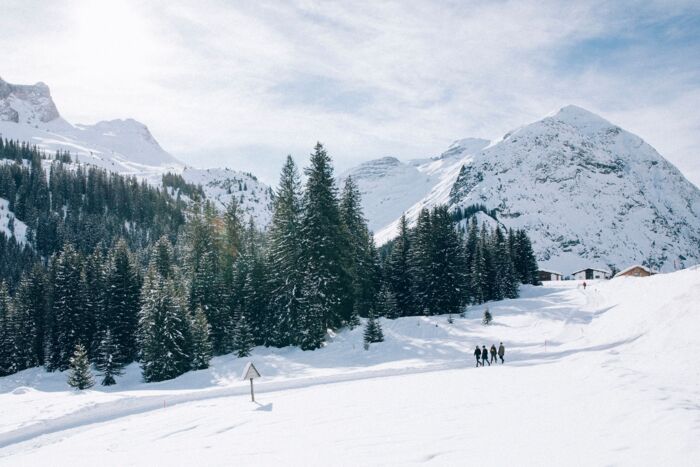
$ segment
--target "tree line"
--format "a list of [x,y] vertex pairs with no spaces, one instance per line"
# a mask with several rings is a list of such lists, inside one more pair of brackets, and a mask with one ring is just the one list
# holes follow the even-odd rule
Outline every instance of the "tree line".
[[[100,370],[103,384],[112,384],[127,364],[138,360],[146,382],[172,378],[192,369],[206,368],[212,355],[232,353],[246,357],[253,346],[296,346],[308,351],[323,346],[328,330],[356,326],[364,316],[371,322],[370,340],[381,340],[381,331],[375,318],[457,312],[467,304],[518,296],[518,283],[537,283],[536,263],[526,232],[477,225],[474,216],[465,234],[457,230],[454,217],[444,206],[422,211],[412,229],[402,216],[397,236],[381,259],[362,213],[359,188],[350,176],[338,190],[330,157],[319,143],[312,152],[304,186],[294,160],[289,156],[282,169],[271,225],[264,233],[243,218],[234,197],[223,213],[205,199],[185,205],[159,190],[116,175],[95,172],[91,177],[103,180],[106,200],[124,194],[118,207],[89,197],[88,180],[92,169],[63,167],[61,162],[51,162],[48,189],[51,199],[49,212],[63,211],[62,221],[70,232],[83,222],[83,215],[99,211],[101,216],[116,216],[125,228],[106,231],[102,241],[86,242],[71,236],[61,236],[61,247],[38,249],[36,235],[31,238],[34,263],[23,269],[15,284],[6,276],[0,291],[0,375],[42,365],[49,371],[67,369],[77,352]],[[22,177],[42,178],[44,170],[33,164],[19,169]],[[44,221],[23,212],[24,221],[38,230]],[[50,187],[55,175],[63,187],[61,191]],[[142,199],[158,201],[144,207],[136,204]],[[8,189],[0,177],[0,193]],[[35,183],[33,190],[42,190],[42,183]],[[25,199],[38,196],[30,190]],[[58,192],[62,205],[53,201]],[[90,203],[102,203],[96,211]]]

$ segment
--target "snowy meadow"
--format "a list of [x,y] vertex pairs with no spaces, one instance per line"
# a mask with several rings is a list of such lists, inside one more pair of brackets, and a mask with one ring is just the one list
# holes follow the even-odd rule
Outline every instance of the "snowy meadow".
[[[434,465],[468,465],[484,463],[511,465],[697,465],[700,460],[700,365],[691,357],[700,351],[698,308],[700,301],[700,269],[642,278],[623,278],[592,283],[585,291],[574,281],[544,283],[543,287],[523,286],[520,298],[476,306],[450,324],[447,316],[380,319],[386,341],[363,348],[362,327],[332,336],[323,348],[308,353],[295,348],[271,349],[256,346],[250,358],[215,357],[209,369],[191,372],[162,383],[142,383],[138,365],[130,365],[116,386],[74,392],[65,385],[66,373],[31,369],[0,379],[0,465],[190,465],[195,462],[210,465],[401,465],[423,463]],[[475,369],[473,346],[502,343],[506,346],[505,363]],[[243,366],[251,360],[263,375],[256,382],[256,403],[250,402],[249,383],[240,379]],[[481,325],[485,305],[495,317],[491,325]]]

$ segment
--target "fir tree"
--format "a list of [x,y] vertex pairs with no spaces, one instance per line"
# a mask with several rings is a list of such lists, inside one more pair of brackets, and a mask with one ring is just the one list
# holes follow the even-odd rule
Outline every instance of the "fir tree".
[[323,147],[319,142],[311,156],[311,165],[306,172],[308,178],[303,200],[303,211],[301,227],[302,264],[304,268],[304,279],[303,296],[304,306],[302,323],[302,348],[316,348],[320,346],[325,335],[325,328],[338,328],[347,322],[352,313],[351,283],[347,269],[345,234],[342,230],[331,161]]
[[300,318],[303,281],[302,266],[300,262],[301,254],[301,183],[298,171],[293,159],[288,156],[281,173],[279,187],[276,194],[272,220],[269,231],[268,262],[271,266],[270,271],[270,305],[274,313],[275,321],[273,343],[278,346],[300,345]]
[[102,379],[101,383],[104,387],[116,384],[115,376],[120,376],[122,373],[122,366],[119,362],[124,360],[118,356],[119,349],[109,329],[108,328],[105,332],[98,348],[98,354],[96,366],[101,373]]
[[137,350],[136,341],[136,334],[138,323],[140,281],[138,275],[137,270],[125,240],[120,240],[110,252],[104,279],[105,288],[104,299],[104,328],[110,330],[118,351],[119,364],[126,365],[135,359]]
[[76,347],[80,342],[80,337],[86,335],[83,331],[87,320],[84,314],[81,291],[81,262],[79,254],[72,245],[68,244],[56,258],[54,263],[53,280],[53,297],[51,338],[49,344],[49,354],[48,369],[62,371],[68,368],[72,356]]
[[400,316],[396,296],[389,286],[384,282],[379,292],[378,307],[380,316],[383,316],[389,319],[395,319]]
[[81,344],[77,344],[69,363],[70,373],[67,381],[68,385],[76,389],[81,390],[91,388],[95,384],[90,365],[86,348]]
[[363,335],[365,344],[368,344],[382,342],[384,338],[380,323],[376,320],[373,310],[370,310],[369,315]]
[[235,331],[234,350],[238,358],[241,358],[250,356],[253,346],[253,337],[251,329],[245,314],[242,314],[239,319]]
[[411,278],[410,253],[411,246],[409,236],[409,230],[405,214],[400,217],[398,236],[395,240],[393,248],[387,262],[386,273],[389,286],[396,299],[396,305],[399,316],[406,316],[415,314],[415,304],[413,296],[412,282]]
[[181,296],[172,279],[164,279],[151,267],[147,274],[142,291],[141,307],[139,315],[139,331],[140,359],[143,376],[146,382],[160,381],[174,378],[191,369],[191,345],[190,322]]
[[14,332],[14,328],[12,324],[12,306],[8,290],[6,284],[0,280],[0,377],[16,372],[14,340],[15,338]]
[[192,369],[197,370],[208,368],[212,355],[212,347],[209,338],[210,332],[210,328],[203,311],[199,306],[194,314],[191,327],[192,331]]

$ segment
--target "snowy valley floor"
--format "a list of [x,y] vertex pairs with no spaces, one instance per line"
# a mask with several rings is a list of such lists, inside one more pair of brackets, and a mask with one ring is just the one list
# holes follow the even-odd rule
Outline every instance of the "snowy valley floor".
[[[594,283],[585,292],[573,282],[549,283],[542,287],[525,287],[520,299],[488,304],[496,319],[491,326],[479,325],[483,307],[474,307],[466,317],[448,325],[446,316],[382,320],[386,341],[363,351],[361,329],[337,334],[325,348],[316,352],[256,348],[251,359],[215,358],[209,370],[189,373],[175,380],[156,384],[142,384],[138,367],[132,364],[117,386],[76,393],[67,389],[64,374],[49,374],[36,369],[0,379],[0,465],[111,465],[408,465],[425,463],[432,465],[700,465],[700,268],[648,278],[624,278]],[[476,369],[472,354],[474,346],[502,342],[507,346],[506,364]],[[264,377],[256,382],[256,404],[250,401],[248,382],[240,380],[241,370],[252,359]]]

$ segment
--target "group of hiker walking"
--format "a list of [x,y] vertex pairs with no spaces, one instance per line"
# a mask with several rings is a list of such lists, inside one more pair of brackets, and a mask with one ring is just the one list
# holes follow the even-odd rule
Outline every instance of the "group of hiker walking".
[[[484,366],[487,362],[489,366],[493,363],[497,363],[499,357],[503,365],[504,361],[505,347],[501,341],[498,350],[495,345],[491,345],[490,352],[484,344],[481,349],[477,344],[475,349],[474,354],[476,358],[476,367]],[[489,362],[489,351],[491,358]]]

